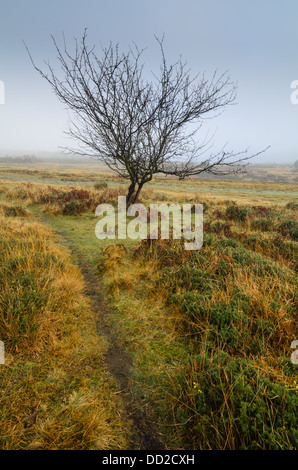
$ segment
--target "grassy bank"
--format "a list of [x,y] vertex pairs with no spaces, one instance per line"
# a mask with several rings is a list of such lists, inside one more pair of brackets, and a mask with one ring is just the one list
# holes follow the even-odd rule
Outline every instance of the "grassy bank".
[[0,449],[122,449],[128,446],[128,431],[122,416],[122,405],[117,388],[107,371],[104,360],[105,346],[97,331],[95,315],[84,293],[84,282],[78,268],[73,265],[69,252],[58,244],[53,231],[28,216],[21,218],[11,213],[0,218],[0,274],[1,282],[0,305],[0,337],[5,345],[5,365],[1,365],[0,388]]

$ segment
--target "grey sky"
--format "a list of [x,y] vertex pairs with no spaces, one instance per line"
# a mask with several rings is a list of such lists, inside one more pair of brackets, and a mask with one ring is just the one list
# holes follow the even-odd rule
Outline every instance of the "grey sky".
[[55,65],[55,52],[50,37],[51,33],[61,43],[63,31],[70,46],[74,37],[79,38],[86,26],[90,44],[99,43],[119,42],[121,47],[126,48],[134,41],[141,47],[148,47],[144,55],[148,70],[159,70],[159,52],[154,36],[165,34],[165,48],[169,61],[175,61],[180,55],[187,60],[194,74],[204,70],[208,72],[229,70],[232,80],[238,82],[237,105],[229,108],[218,118],[207,123],[211,132],[215,132],[215,151],[228,141],[228,149],[237,151],[250,147],[251,153],[272,145],[262,158],[262,162],[290,163],[298,159],[298,106],[291,103],[291,82],[298,79],[298,0],[129,0],[0,0],[0,79],[5,85],[5,104],[0,104],[0,151],[58,151],[60,146],[73,144],[63,134],[67,127],[67,113],[46,82],[33,69],[22,41],[26,42],[37,64],[42,66],[44,59]]

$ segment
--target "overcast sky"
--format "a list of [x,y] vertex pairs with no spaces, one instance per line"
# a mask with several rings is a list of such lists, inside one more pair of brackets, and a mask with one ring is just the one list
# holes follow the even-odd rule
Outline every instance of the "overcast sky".
[[41,150],[59,152],[59,146],[74,145],[63,133],[67,128],[68,116],[64,106],[60,103],[48,85],[33,68],[22,40],[26,42],[37,65],[43,66],[43,60],[49,60],[54,66],[56,55],[50,36],[54,36],[61,45],[64,32],[68,45],[72,45],[74,37],[80,38],[84,29],[88,28],[89,43],[107,45],[111,41],[126,49],[134,40],[140,48],[147,47],[144,57],[148,70],[159,70],[159,50],[153,35],[161,36],[165,33],[165,49],[169,62],[174,61],[181,55],[188,63],[194,73],[206,71],[210,73],[217,69],[220,73],[229,70],[232,80],[238,83],[237,105],[230,107],[218,118],[209,122],[210,132],[215,132],[215,150],[228,142],[227,149],[237,151],[250,148],[251,152],[256,152],[270,145],[269,149],[259,162],[291,163],[298,159],[298,104],[291,103],[291,83],[298,78],[298,0],[83,0],[0,0],[0,80],[5,84],[5,103],[0,105],[0,152],[12,152],[16,150],[33,153]]

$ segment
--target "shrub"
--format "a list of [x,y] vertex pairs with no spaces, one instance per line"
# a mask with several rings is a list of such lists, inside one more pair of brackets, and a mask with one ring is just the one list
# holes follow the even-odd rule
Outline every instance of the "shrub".
[[211,224],[209,230],[214,233],[219,234],[223,233],[225,236],[230,237],[232,234],[231,228],[231,224],[229,223],[222,223],[218,221],[217,221],[213,224]]
[[225,212],[226,217],[230,220],[236,220],[234,221],[244,222],[247,218],[249,214],[250,213],[249,208],[244,207],[240,207],[236,205],[231,205],[226,208],[226,214]]
[[214,282],[214,276],[209,272],[204,270],[197,267],[191,267],[188,263],[176,267],[165,267],[162,271],[162,275],[158,282],[166,284],[168,289],[168,293],[175,293],[183,287],[184,289],[197,291],[202,292],[206,294],[212,290]]
[[290,202],[289,202],[285,205],[286,209],[295,210],[297,210],[298,208],[298,203],[296,202],[292,201]]
[[17,205],[19,206],[13,206],[1,205],[0,208],[2,212],[3,210],[4,215],[8,217],[19,217],[17,216],[25,217],[29,215],[29,213],[24,207]]
[[49,206],[45,209],[48,211],[51,211],[53,206],[55,208],[54,213],[58,214],[67,215],[77,215],[84,212],[90,211],[94,211],[99,202],[98,199],[98,195],[95,194],[88,190],[80,188],[72,188],[68,191],[60,191],[54,188],[50,188],[52,189],[48,192],[40,195],[38,199],[38,203],[46,204]]
[[107,189],[102,192],[98,199],[98,204],[109,203],[116,206],[118,203],[118,197],[122,195],[123,195],[123,191],[121,189],[117,188],[113,189]]
[[102,182],[98,182],[94,184],[94,188],[97,190],[101,190],[109,188],[108,187],[108,183],[104,181],[100,181]]
[[267,450],[292,449],[296,448],[298,436],[296,410],[298,403],[297,393],[287,390],[284,383],[272,383],[268,377],[260,373],[253,361],[238,357],[232,357],[220,350],[211,357],[205,356],[198,356],[196,361],[197,365],[197,371],[191,378],[191,385],[185,383],[185,401],[185,414],[188,415],[187,406],[192,410],[192,418],[190,427],[188,432],[190,440],[192,434],[192,448],[201,449],[260,449]]
[[293,220],[286,220],[279,225],[278,230],[281,234],[285,236],[289,236],[292,240],[297,241],[298,241],[298,222],[297,222]]
[[253,212],[254,212],[258,215],[266,216],[269,213],[267,212],[271,212],[271,209],[267,207],[263,206],[253,206],[252,208]]
[[63,208],[62,211],[63,215],[76,215],[84,211],[86,208],[85,204],[83,204],[76,200],[72,200],[74,201],[67,202]]
[[251,228],[254,230],[267,231],[271,231],[272,229],[272,221],[268,218],[266,218],[262,217],[264,218],[259,218],[252,221],[251,224]]

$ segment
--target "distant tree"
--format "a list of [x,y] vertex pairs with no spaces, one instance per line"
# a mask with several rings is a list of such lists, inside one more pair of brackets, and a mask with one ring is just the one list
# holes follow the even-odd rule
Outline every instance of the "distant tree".
[[295,170],[298,170],[298,160],[296,160],[293,166],[294,166]]
[[161,63],[159,74],[154,76],[149,83],[144,77],[144,66],[141,62],[142,51],[135,46],[126,53],[120,53],[118,45],[102,48],[100,57],[94,53],[94,48],[87,47],[87,34],[85,30],[80,43],[75,39],[75,49],[71,55],[65,44],[62,50],[52,38],[63,74],[56,73],[48,62],[46,73],[36,66],[29,52],[31,60],[35,68],[49,83],[57,96],[75,114],[68,132],[79,144],[77,149],[67,149],[77,154],[94,156],[130,182],[127,197],[127,204],[135,202],[143,186],[152,179],[155,174],[173,175],[181,179],[205,172],[220,175],[243,172],[247,160],[259,154],[247,156],[247,151],[238,153],[226,152],[224,147],[219,153],[204,158],[205,153],[211,149],[210,140],[199,141],[195,139],[204,117],[214,117],[214,113],[234,103],[236,95],[236,87],[226,72],[219,76],[216,71],[209,81],[204,75],[191,76],[187,64],[180,59],[172,65],[167,64],[162,40],[156,38],[160,49]]

